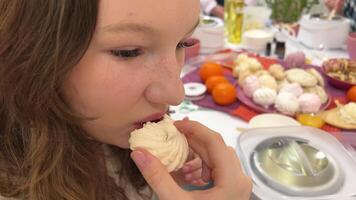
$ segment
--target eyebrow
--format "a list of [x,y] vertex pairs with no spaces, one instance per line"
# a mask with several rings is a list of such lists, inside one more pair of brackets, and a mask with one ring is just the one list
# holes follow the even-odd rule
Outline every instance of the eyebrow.
[[156,31],[152,28],[148,26],[141,24],[134,23],[130,23],[122,22],[124,23],[119,23],[106,26],[102,28],[102,31],[105,32],[113,33],[126,32],[137,32],[152,33]]
[[[153,28],[143,24],[122,22],[124,23],[121,23],[109,25],[108,25],[102,28],[102,31],[105,32],[113,33],[126,32],[134,32],[151,33],[155,33],[158,31],[154,29]],[[194,26],[191,28],[187,34],[188,34],[194,31],[199,24],[200,22],[200,20],[198,19]]]

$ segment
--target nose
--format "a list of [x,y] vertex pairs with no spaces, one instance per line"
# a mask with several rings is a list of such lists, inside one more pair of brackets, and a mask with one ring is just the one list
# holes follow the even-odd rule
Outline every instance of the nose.
[[152,81],[148,86],[145,91],[145,95],[148,100],[152,103],[157,104],[178,105],[183,101],[184,97],[184,89],[183,84],[180,78],[181,69],[183,64],[184,56],[182,55],[172,54],[174,55],[167,55],[162,59],[156,62],[157,63],[155,73]]

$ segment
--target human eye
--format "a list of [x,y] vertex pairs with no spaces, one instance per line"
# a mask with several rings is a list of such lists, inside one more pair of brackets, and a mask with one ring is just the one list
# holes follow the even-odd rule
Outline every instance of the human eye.
[[132,58],[136,57],[142,54],[144,52],[140,49],[136,48],[137,49],[121,49],[111,50],[110,53],[114,56],[116,57],[125,59]]
[[196,44],[196,40],[191,38],[189,39],[188,39],[182,42],[179,42],[177,45],[177,49],[185,48],[190,47]]

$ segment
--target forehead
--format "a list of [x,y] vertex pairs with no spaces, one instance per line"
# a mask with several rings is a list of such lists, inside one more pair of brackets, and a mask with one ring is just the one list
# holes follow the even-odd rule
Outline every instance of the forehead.
[[197,20],[199,15],[199,7],[200,5],[198,0],[126,0],[101,0],[99,7],[98,25],[99,30],[104,30],[113,29],[118,24],[131,24],[129,23],[141,24],[154,29],[154,30],[167,31],[172,31],[173,27],[184,28],[188,26],[192,27]]

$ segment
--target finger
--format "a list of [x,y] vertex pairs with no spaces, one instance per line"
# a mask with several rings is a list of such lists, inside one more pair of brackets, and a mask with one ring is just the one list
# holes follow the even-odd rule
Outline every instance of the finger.
[[242,171],[239,157],[238,157],[236,152],[234,148],[229,146],[228,148],[227,146],[227,150],[231,156],[232,160],[230,161],[235,164],[233,165],[236,166],[238,171]]
[[223,185],[228,182],[231,178],[228,172],[236,170],[233,167],[226,164],[230,162],[235,158],[229,153],[228,148],[219,134],[211,130],[197,122],[193,121],[176,121],[175,124],[179,131],[181,131],[186,137],[190,147],[202,158],[204,162],[212,171],[212,180],[219,185]]
[[186,182],[191,181],[196,179],[200,179],[202,174],[202,169],[199,169],[195,171],[184,175],[185,181],[188,181]]
[[221,136],[217,133],[213,131],[199,123],[194,121],[176,121],[175,124],[179,131],[181,131],[186,137],[191,148],[201,157],[207,168],[205,168],[203,180],[207,181],[211,179],[213,180],[216,186],[221,186],[225,185],[229,183],[236,182],[238,177],[243,176],[243,173],[240,166],[238,158],[234,149],[230,147],[226,146]]
[[189,149],[188,159],[187,160],[189,161],[194,159],[195,157],[194,151],[190,148]]
[[209,182],[206,182],[201,179],[196,179],[198,180],[194,180],[190,182],[191,185],[196,186],[204,186],[209,184]]
[[131,157],[134,161],[147,182],[157,195],[158,195],[159,199],[170,199],[173,193],[178,196],[183,194],[182,190],[175,182],[168,172],[163,164],[155,157],[147,151],[143,150],[144,149],[140,149],[132,152]]
[[211,170],[207,165],[203,163],[202,166],[202,174],[201,176],[203,181],[208,182],[211,180]]
[[204,161],[210,168],[214,168],[215,165],[224,166],[228,161],[225,156],[223,156],[226,150],[226,146],[221,136],[217,133],[213,131],[199,123],[194,121],[177,121],[173,124],[175,124],[179,131],[183,133],[186,137],[190,146],[195,152],[199,154]]
[[196,170],[201,168],[202,166],[202,162],[200,158],[196,158],[192,160],[187,162],[188,163],[185,163],[182,169],[182,170],[184,173],[188,173]]

